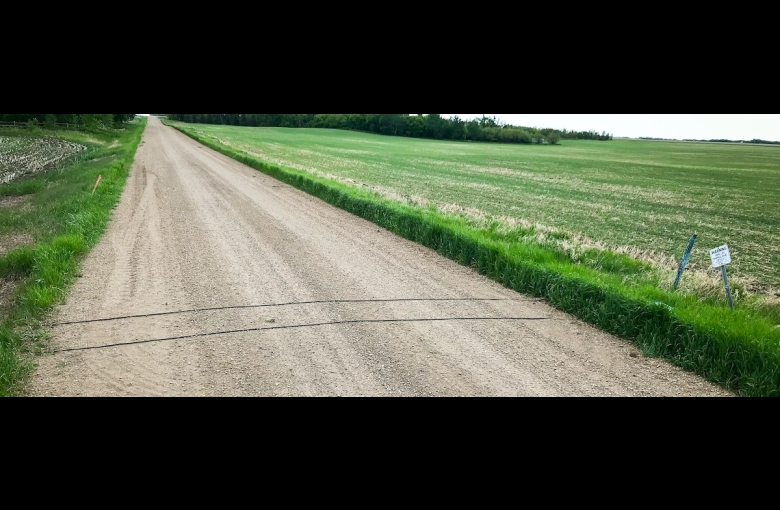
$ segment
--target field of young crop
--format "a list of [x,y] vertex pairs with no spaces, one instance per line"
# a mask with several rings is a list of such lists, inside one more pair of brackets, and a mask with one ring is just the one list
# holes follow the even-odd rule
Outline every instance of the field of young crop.
[[679,260],[692,233],[699,236],[682,289],[711,297],[723,295],[719,272],[710,269],[709,249],[728,243],[735,259],[729,268],[738,294],[757,294],[776,300],[780,282],[780,147],[745,145],[623,140],[608,142],[564,141],[561,146],[529,146],[435,141],[390,137],[343,131],[272,128],[250,128],[187,124],[183,126],[260,159],[377,192],[384,197],[424,207],[434,206],[440,211],[466,215],[488,227],[509,230],[516,226],[534,228],[539,238],[555,241],[565,250],[609,249],[652,264],[662,272],[660,285],[670,286]]
[[0,184],[6,184],[22,176],[34,174],[44,171],[80,152],[87,149],[84,145],[56,138],[41,138],[22,136],[14,137],[0,136]]

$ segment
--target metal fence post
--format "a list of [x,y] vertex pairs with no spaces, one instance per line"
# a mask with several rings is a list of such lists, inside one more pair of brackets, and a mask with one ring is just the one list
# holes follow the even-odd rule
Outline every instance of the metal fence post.
[[674,284],[675,291],[678,287],[685,268],[687,265],[694,245],[697,238],[697,234],[694,234],[690,239],[686,250],[680,263]]
[[726,265],[721,266],[723,279],[728,300],[729,305],[732,310],[734,308],[731,291],[728,279]]

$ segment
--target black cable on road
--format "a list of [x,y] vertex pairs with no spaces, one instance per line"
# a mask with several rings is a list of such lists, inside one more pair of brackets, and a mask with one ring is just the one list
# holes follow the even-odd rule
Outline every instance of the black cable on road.
[[436,298],[430,299],[418,298],[411,298],[409,299],[385,299],[363,300],[338,300],[293,302],[272,304],[250,305],[246,305],[196,309],[125,316],[55,323],[51,324],[50,327],[106,322],[129,319],[156,317],[190,313],[197,313],[213,311],[265,308],[320,304],[377,303],[406,302],[457,302],[464,301],[487,302],[512,301],[523,302],[538,302],[542,300],[525,300],[505,298]]
[[52,351],[52,354],[97,350],[128,346],[183,340],[241,333],[292,329],[309,328],[338,325],[360,324],[397,323],[430,322],[463,321],[536,321],[553,320],[547,317],[463,317],[460,318],[401,319],[353,320],[309,324],[282,326],[267,327],[205,333],[166,338],[102,345],[89,347],[71,348]]

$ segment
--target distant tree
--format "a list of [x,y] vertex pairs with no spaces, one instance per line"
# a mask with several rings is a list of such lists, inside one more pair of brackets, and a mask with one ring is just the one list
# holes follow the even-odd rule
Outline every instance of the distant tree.
[[56,130],[56,127],[57,119],[54,114],[47,114],[44,118],[44,125],[47,130],[52,130],[50,131]]
[[451,120],[451,139],[456,140],[464,140],[466,137],[466,123],[456,115]]
[[134,114],[113,114],[113,122],[119,124],[128,122],[134,119],[136,115]]
[[426,117],[426,133],[427,137],[436,139],[440,139],[444,138],[445,134],[445,125],[446,121],[442,118],[440,114],[428,114]]
[[465,135],[467,140],[479,140],[481,129],[479,121],[475,120],[472,120],[466,123],[465,130]]
[[80,118],[80,124],[87,129],[97,129],[99,126],[99,122],[98,118],[96,114],[82,114]]

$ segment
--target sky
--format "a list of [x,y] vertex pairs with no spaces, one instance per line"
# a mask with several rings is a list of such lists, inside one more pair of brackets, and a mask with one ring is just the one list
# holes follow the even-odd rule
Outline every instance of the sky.
[[[677,139],[707,139],[751,140],[756,138],[773,141],[780,141],[780,114],[485,114],[491,117],[495,116],[506,123],[530,127],[564,129],[579,131],[594,130],[600,132],[606,131],[617,137],[627,137],[631,138],[646,137]],[[482,114],[458,114],[462,118],[482,117]],[[456,114],[442,114],[446,118]]]

